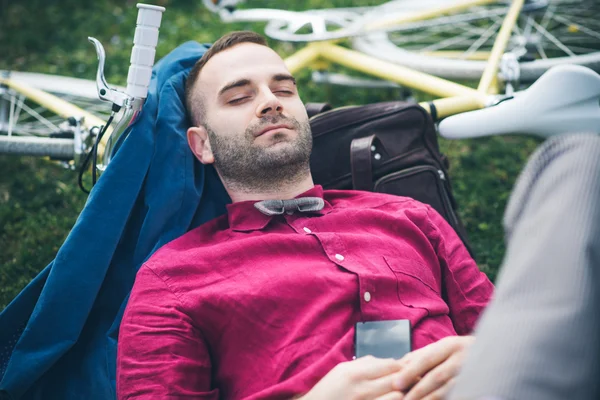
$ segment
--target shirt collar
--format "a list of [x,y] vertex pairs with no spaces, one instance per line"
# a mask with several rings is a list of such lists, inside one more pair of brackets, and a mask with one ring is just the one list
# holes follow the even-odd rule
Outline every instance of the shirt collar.
[[[246,201],[232,203],[227,205],[228,219],[230,228],[235,231],[250,231],[264,229],[274,216],[267,216],[254,207],[256,200]],[[323,198],[323,189],[321,185],[315,185],[314,187],[299,195],[295,198],[304,197],[316,197]],[[324,199],[325,204],[323,209],[319,211],[310,213],[303,213],[306,215],[325,215],[332,211],[332,206]],[[296,213],[293,215],[302,215]]]

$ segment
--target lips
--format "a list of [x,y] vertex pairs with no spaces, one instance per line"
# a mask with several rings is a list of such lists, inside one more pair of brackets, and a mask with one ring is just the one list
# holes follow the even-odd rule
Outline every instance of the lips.
[[285,124],[279,124],[275,125],[270,125],[266,127],[257,133],[255,136],[256,137],[260,136],[269,131],[279,129],[283,129],[283,128],[287,129],[291,129],[293,128],[289,125]]

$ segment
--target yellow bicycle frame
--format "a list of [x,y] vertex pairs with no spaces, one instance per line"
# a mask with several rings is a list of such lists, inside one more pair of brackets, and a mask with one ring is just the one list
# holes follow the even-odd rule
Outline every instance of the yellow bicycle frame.
[[84,117],[83,123],[85,127],[90,128],[94,126],[100,126],[104,124],[104,121],[92,114],[58,97],[51,94],[10,79],[11,78],[0,78],[0,84],[5,85],[22,94],[32,101],[42,106],[60,116],[65,118],[74,117]]
[[[496,91],[496,77],[501,57],[505,50],[511,33],[523,6],[525,0],[513,0],[490,54],[487,65],[477,89],[472,88],[402,66],[375,58],[350,49],[339,46],[332,41],[311,43],[285,60],[287,66],[292,74],[304,68],[328,61],[437,96],[442,97],[435,101],[419,103],[430,112],[433,104],[438,118],[485,107],[490,94]],[[0,83],[8,86],[40,105],[62,117],[84,117],[83,123],[85,127],[101,126],[105,122],[92,114],[53,95],[6,78],[0,78]],[[420,21],[463,10],[469,7],[491,3],[496,0],[464,0],[448,6],[425,11],[395,19],[385,19],[367,26],[367,30],[375,30],[404,23]],[[109,135],[105,135],[102,148]]]
[[[321,42],[311,43],[285,60],[287,66],[292,74],[304,68],[309,67],[324,60],[334,63],[434,95],[443,97],[430,103],[426,101],[419,104],[431,112],[431,103],[435,108],[438,118],[485,107],[488,100],[488,96],[497,91],[495,78],[497,74],[500,61],[525,0],[513,0],[496,39],[477,90],[444,79],[372,57],[359,52],[342,47],[332,42]],[[466,0],[446,7],[429,10],[401,18],[384,20],[368,26],[367,30],[378,29],[403,23],[419,21],[436,17],[477,5],[489,4],[492,0]]]
[[[97,126],[99,127],[105,124],[105,121],[90,113],[56,96],[39,89],[27,85],[8,78],[0,78],[0,84],[5,85],[17,92],[23,95],[30,100],[42,106],[53,113],[66,119],[72,117],[83,118],[82,123],[83,127],[89,130],[93,127]],[[106,134],[99,145],[98,153],[102,154],[107,140],[110,135]],[[109,128],[108,133],[111,133]]]

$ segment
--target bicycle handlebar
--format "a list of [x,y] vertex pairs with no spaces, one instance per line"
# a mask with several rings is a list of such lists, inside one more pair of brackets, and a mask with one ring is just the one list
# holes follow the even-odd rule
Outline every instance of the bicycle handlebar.
[[112,153],[115,146],[136,114],[142,107],[147,96],[152,73],[158,40],[160,26],[164,7],[137,3],[138,13],[129,68],[125,93],[108,87],[103,75],[104,59],[104,51],[100,42],[93,38],[88,39],[95,44],[99,60],[98,74],[96,80],[100,99],[113,102],[113,114],[123,107],[123,112],[114,129],[106,139],[103,157],[103,163],[98,165],[97,169],[102,173],[112,158]]
[[0,135],[0,154],[9,154],[25,156],[48,156],[54,159],[65,160],[71,160],[75,157],[74,143],[74,139],[62,138],[30,137],[10,136],[6,136]]
[[128,75],[127,82],[126,94],[131,97],[138,98],[146,98],[151,77],[155,56],[160,24],[161,24],[162,14],[166,9],[163,7],[138,3],[137,5],[138,9],[137,25],[135,31]]

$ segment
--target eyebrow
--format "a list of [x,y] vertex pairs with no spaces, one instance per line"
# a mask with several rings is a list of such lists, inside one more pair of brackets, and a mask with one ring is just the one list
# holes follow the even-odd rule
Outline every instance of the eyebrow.
[[219,96],[223,95],[226,92],[234,88],[245,86],[250,84],[250,80],[248,79],[241,79],[229,83],[219,90],[218,95]]
[[[250,84],[252,82],[248,79],[244,78],[245,79],[240,79],[229,83],[219,90],[218,95],[219,96],[223,95],[226,92],[230,90],[238,87],[242,87]],[[296,86],[296,80],[292,75],[286,74],[277,74],[272,77],[272,80],[277,82],[284,81],[291,81]]]
[[292,75],[286,74],[277,74],[273,76],[272,80],[279,82],[280,81],[291,81],[295,86],[296,84],[296,80]]

